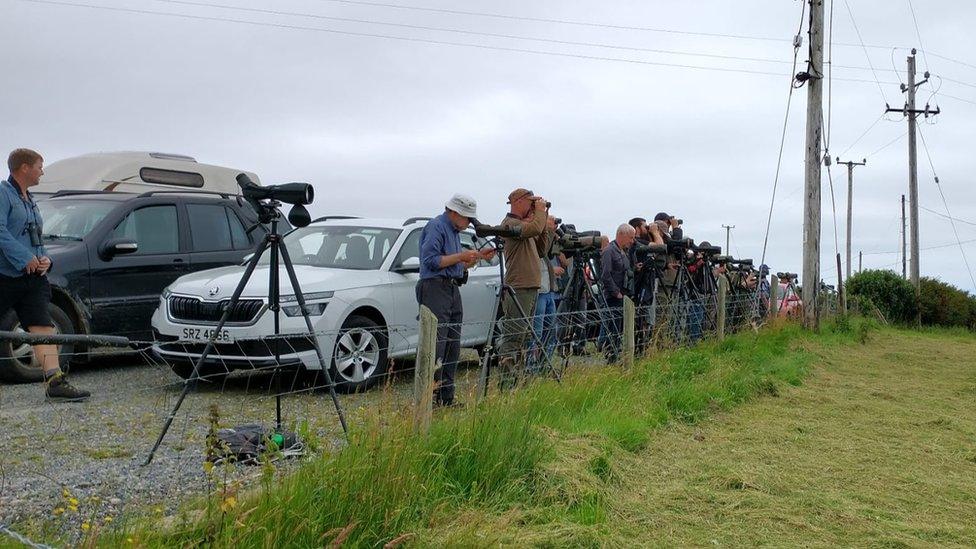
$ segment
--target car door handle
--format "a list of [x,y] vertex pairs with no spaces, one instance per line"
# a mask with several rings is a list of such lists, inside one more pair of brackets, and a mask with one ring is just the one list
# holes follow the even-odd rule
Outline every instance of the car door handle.
[[184,262],[185,261],[181,258],[177,258],[173,260],[173,263],[180,263],[180,264]]

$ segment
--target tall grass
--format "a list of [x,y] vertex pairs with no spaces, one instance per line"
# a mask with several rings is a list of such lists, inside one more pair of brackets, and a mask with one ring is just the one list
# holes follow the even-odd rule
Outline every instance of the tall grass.
[[[351,546],[382,546],[392,540],[413,541],[433,524],[465,511],[503,513],[511,509],[536,509],[535,521],[559,519],[592,524],[605,520],[605,494],[596,489],[571,487],[584,475],[593,482],[610,482],[613,452],[635,452],[647,445],[654,429],[670,421],[695,421],[712,411],[726,409],[755,395],[776,393],[781,383],[800,384],[811,355],[797,348],[797,341],[811,337],[790,324],[740,336],[643,360],[629,373],[609,366],[572,372],[560,383],[538,380],[514,394],[490,399],[482,404],[436,417],[428,436],[415,435],[406,417],[377,412],[370,425],[357,428],[346,448],[316,457],[292,474],[242,497],[233,509],[204,514],[162,530],[136,520],[120,533],[100,540],[105,546],[129,542],[148,547],[207,544],[222,547],[317,547],[339,538]],[[590,441],[573,452],[561,480],[552,477],[552,463],[566,460],[566,447],[581,438]],[[849,326],[841,330],[826,330],[819,338],[853,339]]]

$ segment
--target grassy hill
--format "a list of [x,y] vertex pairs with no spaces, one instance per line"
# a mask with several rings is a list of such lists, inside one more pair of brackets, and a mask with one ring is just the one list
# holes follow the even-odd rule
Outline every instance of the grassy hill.
[[93,541],[106,546],[180,546],[207,542],[219,547],[399,546],[518,546],[793,545],[971,545],[976,542],[976,339],[965,332],[876,330],[856,320],[812,335],[786,325],[644,360],[631,373],[605,367],[573,372],[560,384],[540,381],[512,396],[498,397],[478,406],[439,414],[428,437],[414,435],[406,418],[381,409],[343,451],[318,457],[293,474],[249,494],[222,492],[164,530],[139,520],[129,521],[122,531]]

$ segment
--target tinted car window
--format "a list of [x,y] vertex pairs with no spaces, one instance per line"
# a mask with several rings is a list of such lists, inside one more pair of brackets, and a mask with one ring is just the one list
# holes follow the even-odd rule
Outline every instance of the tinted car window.
[[139,249],[134,253],[141,255],[175,253],[179,252],[179,238],[177,212],[175,205],[161,205],[140,208],[132,212],[118,225],[113,233],[113,238],[126,238],[136,240]]
[[[367,227],[311,226],[292,231],[283,239],[294,264],[358,270],[378,269],[389,252],[391,243],[399,236],[401,230]],[[261,264],[267,264],[271,259],[266,255],[261,258]]]
[[237,214],[228,208],[225,208],[229,221],[233,246],[235,250],[243,250],[252,248],[252,243],[246,232],[245,228]]
[[224,206],[219,204],[187,204],[193,251],[198,252],[235,250],[244,250],[250,248],[250,243],[240,219],[234,213]]
[[110,212],[118,206],[118,202],[110,201],[54,199],[50,200],[41,200],[37,204],[43,219],[43,227],[45,235],[58,235],[70,237],[81,238],[85,236]]
[[406,239],[403,245],[398,253],[393,265],[396,266],[402,265],[406,260],[412,257],[419,258],[419,248],[420,238],[422,230],[418,229],[410,233]]

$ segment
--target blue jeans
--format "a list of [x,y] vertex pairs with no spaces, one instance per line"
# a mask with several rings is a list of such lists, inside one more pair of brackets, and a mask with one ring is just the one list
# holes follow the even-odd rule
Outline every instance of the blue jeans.
[[[556,298],[558,294],[554,292],[548,292],[538,294],[533,321],[533,329],[536,335],[542,342],[547,356],[551,356],[555,348],[556,342]],[[534,338],[531,344],[529,373],[538,373],[545,361],[539,354],[538,347]]]

